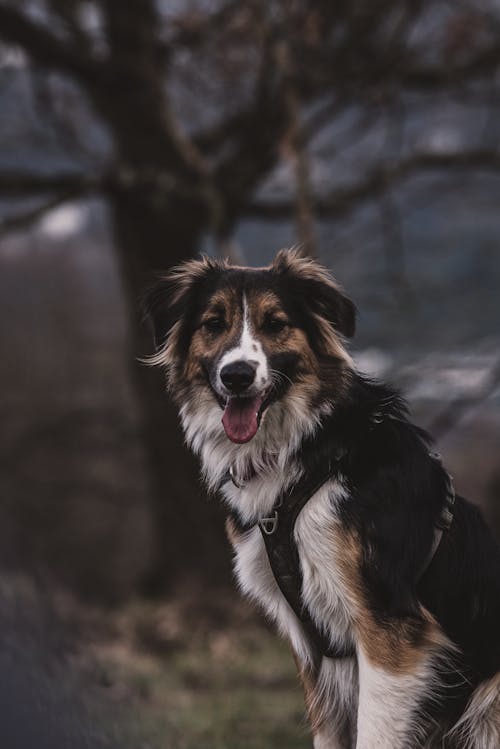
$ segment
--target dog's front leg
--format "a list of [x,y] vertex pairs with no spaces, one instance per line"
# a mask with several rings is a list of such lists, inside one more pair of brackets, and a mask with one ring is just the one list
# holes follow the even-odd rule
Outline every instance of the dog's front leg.
[[352,749],[353,745],[351,741],[350,731],[346,722],[336,718],[331,718],[326,720],[313,734],[313,745],[314,749]]
[[312,731],[314,749],[354,749],[355,743],[353,736],[355,729],[357,688],[357,665],[354,659],[337,659],[323,658],[321,663],[314,669],[304,667],[296,656],[299,675],[304,690],[307,712]]
[[433,685],[433,669],[429,658],[424,655],[412,665],[404,664],[405,668],[397,671],[369,660],[364,653],[359,653],[359,683],[360,683],[356,749],[414,749],[422,744],[424,733],[419,709]]

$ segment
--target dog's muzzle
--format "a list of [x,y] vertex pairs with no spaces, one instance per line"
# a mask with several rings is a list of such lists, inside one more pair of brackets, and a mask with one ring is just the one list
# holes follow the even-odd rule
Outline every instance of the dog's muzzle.
[[257,370],[257,365],[253,362],[241,359],[227,364],[221,369],[219,377],[227,396],[222,421],[227,437],[234,443],[241,444],[250,441],[255,435],[259,427],[265,393],[256,391],[255,383]]
[[249,362],[244,360],[239,360],[228,364],[223,367],[220,373],[220,378],[227,391],[233,395],[242,395],[251,387],[254,382],[257,368]]

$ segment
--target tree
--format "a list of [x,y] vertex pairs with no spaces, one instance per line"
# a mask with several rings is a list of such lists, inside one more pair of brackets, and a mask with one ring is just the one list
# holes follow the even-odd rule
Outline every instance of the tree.
[[[111,137],[112,153],[104,167],[48,175],[22,172],[0,173],[0,197],[39,197],[37,207],[6,219],[3,229],[16,229],[61,202],[97,192],[107,198],[113,215],[118,260],[126,290],[133,357],[151,352],[150,335],[141,318],[139,299],[152,274],[196,254],[205,236],[212,235],[224,252],[239,220],[245,216],[296,216],[298,235],[313,253],[315,216],[343,216],[362,202],[376,199],[390,211],[391,192],[400,181],[420,170],[475,167],[499,170],[500,160],[493,144],[455,153],[397,152],[390,143],[377,162],[368,164],[356,182],[318,193],[312,183],[309,155],[313,139],[353,107],[361,114],[350,136],[358,137],[383,118],[402,122],[401,101],[412,91],[452,92],[470,85],[470,96],[484,96],[500,62],[499,16],[460,2],[451,8],[434,0],[312,1],[286,0],[180,4],[180,9],[154,0],[0,0],[0,37],[7,47],[20,47],[37,70],[58,73],[74,84]],[[226,554],[213,535],[221,535],[218,518],[199,500],[195,465],[183,447],[176,418],[154,371],[134,365],[133,372],[142,409],[143,434],[149,460],[152,497],[159,537],[153,577],[163,581],[167,572],[189,571],[190,554],[178,560],[177,547],[197,549],[196,569],[200,571],[200,554],[210,575]],[[280,161],[290,163],[295,187],[279,199],[264,199],[257,190]],[[182,110],[182,102],[198,100],[199,127]],[[84,147],[85,135],[75,122],[76,149]]]

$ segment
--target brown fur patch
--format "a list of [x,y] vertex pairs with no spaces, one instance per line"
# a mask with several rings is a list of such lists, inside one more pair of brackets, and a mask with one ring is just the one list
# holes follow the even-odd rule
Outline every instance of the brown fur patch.
[[[293,388],[296,393],[299,387],[304,397],[312,403],[319,394],[321,387],[321,375],[317,358],[311,347],[306,334],[302,329],[288,325],[288,319],[278,296],[271,291],[265,291],[261,292],[257,290],[253,292],[247,300],[251,327],[253,332],[258,338],[266,355],[270,357],[277,354],[294,354],[299,362]],[[264,331],[266,317],[270,315],[283,322],[286,326],[277,333]],[[281,372],[275,372],[275,376],[279,379]]]
[[345,588],[351,604],[357,641],[370,662],[374,665],[396,674],[413,674],[427,655],[432,652],[449,650],[453,647],[429,612],[422,607],[419,618],[396,619],[381,621],[377,619],[369,604],[367,592],[363,583],[361,571],[362,553],[360,539],[352,532],[340,529],[338,525],[334,525],[328,530],[331,535]]
[[242,540],[242,534],[239,532],[235,523],[231,517],[227,517],[225,523],[225,528],[227,536],[233,548]]
[[[247,301],[253,330],[258,333],[263,326],[266,316],[271,314],[286,323],[287,317],[278,296],[271,291],[255,291]],[[266,341],[272,352],[293,351],[301,352],[312,362],[314,356],[305,333],[302,329],[286,327],[282,332],[268,336],[260,334],[261,341],[266,349]],[[350,364],[351,360],[346,351],[340,339],[329,322],[320,315],[315,315],[315,320],[318,336],[322,341],[325,354]],[[329,285],[336,287],[331,278]]]
[[[203,360],[216,359],[227,349],[236,344],[242,330],[242,312],[238,293],[231,289],[219,290],[210,298],[202,315],[199,327],[194,331],[184,367],[184,376],[189,381],[204,378],[201,365]],[[204,325],[214,316],[219,316],[224,319],[227,328],[219,334],[214,336]]]
[[246,296],[246,300],[250,325],[253,332],[258,335],[263,345],[267,341],[271,342],[282,341],[288,337],[291,328],[286,327],[281,331],[277,333],[266,333],[262,331],[265,325],[266,318],[271,317],[278,319],[284,323],[288,323],[288,319],[281,302],[278,296],[271,291],[265,290],[263,291],[255,290]]
[[323,712],[315,696],[315,689],[317,681],[317,675],[312,668],[302,664],[297,655],[292,651],[296,665],[299,679],[303,688],[305,705],[308,719],[312,729],[313,735],[320,729],[323,722]]
[[273,313],[286,317],[279,298],[273,291],[267,290],[260,291],[258,290],[254,290],[247,299],[252,315],[256,317],[257,326],[261,323],[266,314]]

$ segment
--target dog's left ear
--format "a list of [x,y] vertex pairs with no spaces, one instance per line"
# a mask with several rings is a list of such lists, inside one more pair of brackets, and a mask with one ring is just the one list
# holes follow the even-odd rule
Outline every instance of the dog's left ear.
[[309,293],[308,298],[313,306],[318,308],[319,314],[325,319],[339,332],[345,337],[350,338],[354,336],[356,328],[356,307],[350,298],[346,296],[334,282],[330,279],[328,283],[322,280],[315,281],[311,280],[309,288]]
[[279,273],[288,275],[293,281],[296,293],[313,312],[320,315],[324,319],[338,332],[342,335],[349,338],[353,337],[356,329],[356,307],[351,300],[334,280],[326,268],[310,258],[304,257],[298,252],[294,250],[281,250],[277,255],[271,267]]
[[189,316],[189,301],[200,285],[211,273],[221,271],[221,262],[205,256],[200,259],[187,261],[173,268],[166,274],[160,277],[143,295],[142,306],[146,317],[152,321],[155,344],[157,351],[164,345],[175,323]]

